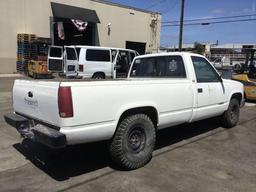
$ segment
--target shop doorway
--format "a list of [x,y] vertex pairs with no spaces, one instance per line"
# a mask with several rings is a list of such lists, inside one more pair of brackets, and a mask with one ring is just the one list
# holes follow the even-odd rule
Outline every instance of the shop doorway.
[[[97,34],[95,28],[95,23],[88,23],[85,29],[83,30],[79,30],[70,19],[62,18],[57,18],[59,19],[54,18],[53,27],[52,26],[53,31],[53,35],[54,45],[60,46],[69,45],[89,45],[93,46],[96,45],[95,38],[95,34]],[[62,35],[60,35],[60,31],[58,30],[62,30]]]
[[72,45],[89,45],[93,46],[95,45],[99,45],[99,40],[97,27],[97,23],[100,23],[100,21],[95,10],[92,10],[81,7],[76,7],[68,5],[51,2],[51,6],[53,15],[50,19],[51,25],[51,32],[52,44],[57,46]]

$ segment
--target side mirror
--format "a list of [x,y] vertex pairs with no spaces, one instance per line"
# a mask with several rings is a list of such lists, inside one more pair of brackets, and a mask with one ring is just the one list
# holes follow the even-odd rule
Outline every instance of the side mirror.
[[218,78],[219,76],[219,80],[222,84],[223,82],[223,80],[221,76],[219,74]]

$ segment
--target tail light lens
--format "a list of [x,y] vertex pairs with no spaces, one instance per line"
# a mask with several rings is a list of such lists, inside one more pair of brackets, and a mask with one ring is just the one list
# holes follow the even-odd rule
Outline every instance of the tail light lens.
[[79,72],[83,72],[84,70],[84,65],[79,65]]
[[59,87],[58,94],[58,101],[59,113],[60,117],[64,118],[68,118],[73,117],[73,107],[72,96],[71,87],[67,86],[69,87]]

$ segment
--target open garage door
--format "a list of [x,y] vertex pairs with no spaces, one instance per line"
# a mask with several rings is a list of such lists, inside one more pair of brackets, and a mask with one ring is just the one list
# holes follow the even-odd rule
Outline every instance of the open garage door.
[[51,32],[54,45],[64,46],[65,45],[97,45],[96,41],[98,34],[96,24],[101,22],[98,17],[96,11],[88,9],[77,7],[56,3],[51,2],[53,16],[52,23],[52,32]]
[[146,43],[140,42],[138,42],[126,41],[126,49],[131,49],[136,51],[141,55],[145,54],[146,48]]

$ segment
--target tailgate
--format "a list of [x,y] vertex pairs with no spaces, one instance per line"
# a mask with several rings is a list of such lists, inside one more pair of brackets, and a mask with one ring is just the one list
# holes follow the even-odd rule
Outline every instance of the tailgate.
[[59,82],[36,81],[16,80],[14,84],[13,91],[13,103],[14,111],[32,118],[57,126],[59,126],[59,122],[58,99],[58,94]]

